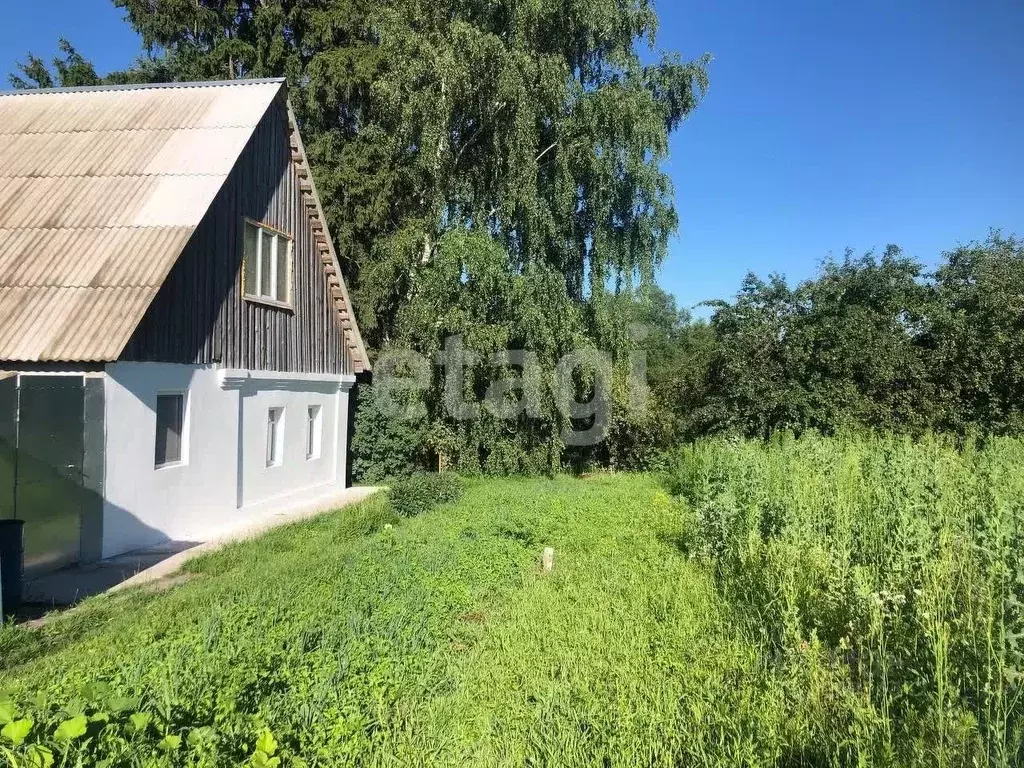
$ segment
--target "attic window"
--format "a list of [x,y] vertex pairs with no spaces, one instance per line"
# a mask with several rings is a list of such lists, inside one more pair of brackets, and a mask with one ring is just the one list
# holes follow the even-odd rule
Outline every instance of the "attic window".
[[245,219],[244,224],[243,253],[243,295],[249,299],[291,306],[292,268],[292,240],[287,234],[264,225]]

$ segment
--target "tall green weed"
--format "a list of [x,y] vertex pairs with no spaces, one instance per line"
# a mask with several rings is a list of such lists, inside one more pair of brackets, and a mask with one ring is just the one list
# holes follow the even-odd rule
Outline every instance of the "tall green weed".
[[784,669],[797,651],[818,648],[822,665],[847,676],[858,706],[848,714],[858,725],[853,754],[873,764],[1014,765],[1024,745],[1021,694],[1024,569],[1021,556],[1024,531],[1024,443],[1004,438],[960,447],[948,439],[863,436],[794,438],[783,435],[770,442],[710,440],[679,450],[667,480],[670,490],[685,501],[682,545],[689,555],[706,563],[749,632],[760,639],[766,657]]

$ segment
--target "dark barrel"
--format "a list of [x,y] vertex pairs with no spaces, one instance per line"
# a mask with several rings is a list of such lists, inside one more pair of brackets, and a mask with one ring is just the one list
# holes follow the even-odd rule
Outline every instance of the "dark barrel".
[[8,615],[14,612],[21,606],[23,598],[24,564],[23,527],[25,522],[21,520],[6,519],[0,521],[0,585],[3,615]]

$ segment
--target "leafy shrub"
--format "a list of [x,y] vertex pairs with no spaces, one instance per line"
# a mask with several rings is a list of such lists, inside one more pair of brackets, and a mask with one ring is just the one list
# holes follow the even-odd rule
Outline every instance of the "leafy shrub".
[[353,466],[353,480],[362,483],[378,483],[388,478],[410,474],[424,466],[426,454],[425,446],[427,427],[425,418],[418,416],[416,394],[399,390],[386,392],[377,386],[361,385],[357,391],[358,403],[355,416],[352,444]]
[[451,473],[418,473],[399,479],[391,484],[388,494],[392,509],[401,517],[412,517],[428,511],[441,504],[455,502],[463,493],[463,482],[459,476]]
[[[0,764],[28,768],[50,768],[56,765],[108,765],[137,764],[141,756],[149,767],[181,765],[212,766],[222,764],[227,754],[236,762],[257,768],[275,768],[282,765],[301,766],[306,764],[295,753],[282,750],[269,729],[254,726],[251,733],[231,734],[221,732],[209,725],[186,727],[174,722],[166,709],[143,710],[140,699],[117,695],[107,682],[92,682],[80,686],[75,697],[61,707],[52,706],[40,695],[31,703],[20,705],[6,695],[0,697]],[[94,759],[101,754],[106,757],[101,761]],[[178,762],[184,754],[187,763]]]

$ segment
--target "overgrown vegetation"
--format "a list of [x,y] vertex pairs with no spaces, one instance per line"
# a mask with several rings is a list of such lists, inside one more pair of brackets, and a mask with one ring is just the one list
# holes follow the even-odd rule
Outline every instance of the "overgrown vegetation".
[[1024,477],[1024,446],[1017,440],[995,439],[982,448],[969,443],[960,451],[948,440],[929,438],[919,442],[896,438],[793,439],[783,436],[769,444],[715,440],[684,449],[678,456],[669,484],[686,502],[680,547],[710,568],[722,593],[758,644],[763,658],[784,678],[824,679],[840,686],[820,703],[832,711],[834,734],[820,748],[822,757],[848,765],[1014,765],[1024,753],[1024,700],[1022,696],[1024,608]]
[[[1013,766],[1022,750],[1021,545],[1024,515],[1021,444],[1007,438],[959,450],[943,440],[780,438],[771,445],[717,439],[679,452],[669,475],[670,496],[652,476],[608,475],[586,480],[473,480],[461,501],[415,517],[400,518],[381,495],[356,508],[289,527],[192,562],[192,580],[160,596],[139,591],[94,599],[38,630],[6,629],[0,637],[1,744],[12,764],[28,765],[30,750],[65,765],[262,766],[419,765],[780,765]],[[555,547],[555,570],[544,574],[539,559],[544,546]]]
[[[671,543],[678,516],[666,494],[649,478],[472,483],[461,503],[400,522],[381,497],[353,510],[289,527],[194,562],[193,580],[159,596],[138,592],[95,599],[38,630],[8,631],[2,646],[0,684],[11,696],[10,718],[31,721],[19,746],[3,742],[22,761],[30,744],[41,744],[64,764],[226,765],[267,763],[258,751],[283,765],[521,765],[528,762],[566,765],[660,763],[692,757],[729,766],[752,749],[763,753],[784,718],[785,701],[761,702],[758,658],[723,618],[708,581]],[[556,571],[545,576],[538,567],[543,546],[556,548]]]
[[870,255],[825,263],[817,277],[790,288],[777,276],[766,282],[749,277],[735,303],[719,306],[711,322],[717,341],[709,361],[702,402],[695,414],[691,432],[729,431],[762,438],[776,431],[815,429],[829,433],[858,427],[918,434],[928,430],[1020,436],[1024,421],[1024,241],[994,233],[984,242],[963,246],[944,254],[935,273],[927,274],[923,265],[891,246],[881,258]]
[[400,517],[412,517],[429,511],[442,504],[454,502],[463,494],[463,481],[458,475],[447,473],[440,474],[428,473],[417,473],[406,477],[396,479],[388,488],[387,497],[393,511]]

